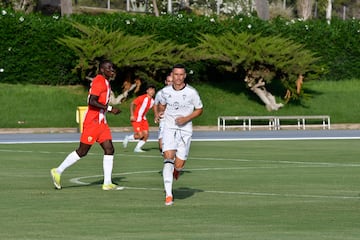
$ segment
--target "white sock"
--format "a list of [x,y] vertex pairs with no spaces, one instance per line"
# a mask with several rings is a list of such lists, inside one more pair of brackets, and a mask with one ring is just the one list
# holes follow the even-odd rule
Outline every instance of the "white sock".
[[134,134],[130,135],[127,135],[127,139],[130,141],[135,140],[134,135]]
[[104,179],[104,184],[110,184],[112,183],[111,174],[112,176],[113,162],[114,156],[112,155],[104,155],[103,159],[103,163]]
[[163,175],[164,187],[166,195],[167,196],[172,196],[172,188],[173,178],[174,164],[174,160],[166,159],[165,161],[164,159]]
[[78,161],[80,158],[77,153],[78,152],[74,151],[70,153],[60,165],[57,169],[57,171],[60,175],[61,174],[65,171],[65,169],[69,167]]
[[142,147],[146,142],[144,140],[140,140],[137,144],[135,148],[136,149],[141,149]]

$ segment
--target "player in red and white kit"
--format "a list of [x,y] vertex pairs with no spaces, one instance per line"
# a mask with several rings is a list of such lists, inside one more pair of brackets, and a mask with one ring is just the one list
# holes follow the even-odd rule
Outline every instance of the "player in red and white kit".
[[113,168],[114,150],[111,132],[106,120],[106,113],[109,112],[113,114],[119,114],[121,111],[117,108],[108,105],[111,91],[109,80],[114,77],[115,73],[112,62],[105,60],[99,64],[99,73],[92,81],[88,97],[88,109],[85,114],[82,134],[81,134],[79,147],[68,155],[62,163],[56,168],[51,169],[51,174],[54,184],[57,189],[61,189],[61,185],[60,181],[61,175],[65,170],[86,155],[94,143],[98,142],[104,151],[103,162],[104,182],[103,180],[102,190],[120,190],[124,188],[112,183],[111,177]]
[[149,124],[146,115],[149,110],[153,108],[154,104],[154,97],[156,89],[153,85],[149,85],[146,90],[146,94],[141,95],[133,100],[130,106],[130,114],[131,112],[130,120],[133,127],[134,133],[130,135],[125,136],[123,143],[124,148],[128,147],[127,146],[129,141],[135,140],[139,140],[133,152],[145,152],[141,149],[148,139],[149,135]]

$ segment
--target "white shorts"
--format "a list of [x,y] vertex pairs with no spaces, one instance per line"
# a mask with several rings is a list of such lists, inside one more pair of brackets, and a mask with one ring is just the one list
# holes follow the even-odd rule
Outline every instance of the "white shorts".
[[163,152],[170,150],[176,150],[176,157],[177,157],[183,160],[187,160],[191,142],[192,137],[192,133],[187,131],[183,131],[179,129],[164,129],[163,134],[163,140],[162,145]]

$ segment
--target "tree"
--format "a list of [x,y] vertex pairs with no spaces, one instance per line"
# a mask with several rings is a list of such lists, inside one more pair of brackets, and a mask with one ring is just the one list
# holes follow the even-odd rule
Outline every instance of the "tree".
[[321,74],[323,66],[319,66],[316,64],[319,59],[312,53],[304,48],[304,46],[296,43],[291,40],[277,36],[262,37],[259,34],[253,35],[246,33],[229,33],[218,36],[204,34],[199,38],[200,43],[192,55],[194,60],[211,60],[216,61],[216,65],[228,71],[236,73],[243,73],[243,78],[248,88],[256,94],[262,101],[269,111],[278,110],[283,104],[277,103],[273,94],[268,91],[267,84],[276,83],[284,89],[287,89],[287,95],[292,99],[299,99],[303,92],[297,88],[300,76],[307,76],[311,79],[310,74]]
[[[311,18],[312,14],[312,9],[314,4],[314,0],[298,0],[297,3],[297,5],[298,15],[304,19],[305,20],[307,20]],[[332,0],[328,0],[330,1]]]
[[79,59],[75,67],[74,72],[80,74],[82,80],[95,75],[99,60],[104,59],[109,59],[115,64],[117,68],[123,71],[124,75],[139,75],[145,80],[153,81],[158,72],[168,68],[177,62],[181,62],[188,50],[185,45],[178,45],[169,41],[159,42],[154,39],[154,36],[137,36],[127,35],[121,31],[113,31],[109,32],[94,26],[90,27],[77,23],[71,23],[75,28],[79,30],[80,36],[78,37],[66,36],[55,41],[66,46],[73,50]]

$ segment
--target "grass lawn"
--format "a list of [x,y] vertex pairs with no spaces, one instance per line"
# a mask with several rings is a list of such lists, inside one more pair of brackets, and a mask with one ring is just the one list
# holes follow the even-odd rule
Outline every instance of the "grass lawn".
[[[355,79],[334,82],[322,81],[305,82],[304,88],[312,97],[303,100],[300,104],[288,104],[276,112],[268,112],[262,102],[251,92],[243,89],[243,84],[239,81],[229,81],[221,80],[215,85],[197,83],[193,85],[198,90],[204,104],[204,111],[201,117],[194,120],[194,125],[209,126],[216,126],[218,116],[226,116],[293,115],[330,115],[332,123],[360,123],[360,96],[357,92],[360,88],[360,81]],[[7,90],[0,92],[1,109],[5,112],[0,119],[0,128],[69,127],[75,128],[79,125],[75,120],[77,106],[86,106],[87,88],[80,86],[48,86],[26,85],[0,84],[0,88]],[[121,114],[115,116],[109,114],[107,118],[111,127],[131,127],[129,119],[130,115],[129,105],[134,95],[117,107],[123,110]],[[149,123],[154,126],[152,110],[148,114]],[[277,100],[283,102],[282,98]]]
[[169,207],[165,206],[161,175],[162,161],[155,142],[146,143],[147,153],[132,153],[132,147],[124,151],[121,143],[114,143],[117,150],[113,175],[113,181],[127,188],[122,191],[102,191],[102,151],[96,144],[87,157],[65,171],[62,177],[63,190],[55,190],[52,185],[49,172],[52,167],[56,167],[76,145],[72,143],[32,144],[0,144],[0,213],[0,239],[29,239],[33,240],[64,239],[101,240],[106,239],[218,239],[317,240],[321,239],[346,240],[360,238],[360,185],[359,140],[301,140],[297,141],[267,141],[193,142],[190,156],[183,174],[174,184],[175,205]]

